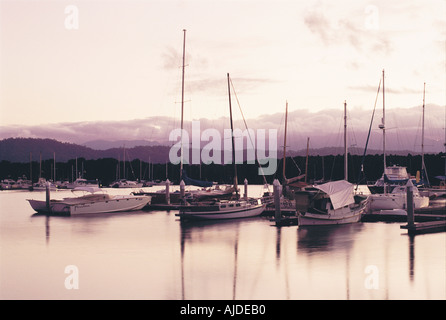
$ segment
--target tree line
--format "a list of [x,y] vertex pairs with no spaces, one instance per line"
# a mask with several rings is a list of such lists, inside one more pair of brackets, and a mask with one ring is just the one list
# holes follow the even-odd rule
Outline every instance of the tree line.
[[[40,177],[50,180],[54,180],[54,170],[56,181],[71,181],[79,177],[91,180],[98,180],[104,187],[116,180],[125,178],[129,180],[157,180],[162,181],[168,179],[177,184],[180,178],[180,165],[175,165],[171,163],[150,163],[136,159],[124,162],[113,158],[105,158],[90,160],[83,158],[78,158],[62,162],[56,162],[54,169],[54,160],[32,161],[28,163],[18,162],[12,162],[4,160],[0,162],[0,179],[10,178],[15,180],[24,176],[34,182]],[[285,165],[286,178],[290,178],[307,173],[306,180],[310,183],[317,180],[339,180],[344,178],[344,155],[330,155],[329,156],[287,157]],[[383,172],[383,155],[375,154],[364,157],[357,155],[348,155],[348,180],[353,183],[359,182],[362,184],[379,179]],[[187,174],[190,178],[227,184],[232,183],[233,179],[233,165],[212,164],[204,165],[184,165]],[[258,173],[259,164],[249,164],[245,162],[237,165],[237,173],[239,184],[247,179],[250,184],[272,183],[275,178],[283,182],[283,160],[278,158],[276,174],[263,177]],[[425,154],[425,165],[430,183],[434,185],[439,183],[435,176],[445,176],[446,162],[445,153]],[[417,171],[421,171],[421,155],[409,155],[405,156],[395,155],[386,155],[387,166],[394,165],[404,166],[410,174],[415,176]]]

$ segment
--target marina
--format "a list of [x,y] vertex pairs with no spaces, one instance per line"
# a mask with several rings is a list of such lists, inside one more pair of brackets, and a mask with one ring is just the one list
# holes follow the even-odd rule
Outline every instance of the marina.
[[[2,66],[0,152],[0,300],[151,300],[158,309],[146,310],[162,317],[260,315],[275,319],[269,300],[291,300],[290,316],[302,310],[296,300],[446,300],[446,139],[444,93],[444,2],[412,0],[409,4],[317,1],[301,2],[284,1],[240,2],[142,1],[70,4],[4,2],[2,6]],[[415,42],[424,50],[412,50]]]
[[[277,299],[282,300],[305,299],[446,299],[445,275],[446,233],[441,232],[412,236],[400,227],[406,222],[360,222],[336,226],[303,227],[296,225],[277,227],[270,214],[251,218],[214,221],[181,221],[176,215],[179,210],[143,210],[128,212],[71,216],[55,216],[36,214],[25,200],[37,192],[7,190],[0,192],[1,266],[0,286],[2,299],[159,299],[167,300],[212,299]],[[79,271],[79,290],[69,290],[63,285],[68,275],[64,271],[67,266],[75,266]],[[249,185],[249,196],[256,197],[264,192],[264,186]],[[59,190],[51,193],[52,197],[61,199],[70,194],[70,190]],[[109,194],[131,193],[133,189],[109,188]],[[371,278],[370,270],[376,270],[376,284],[368,286],[366,280]],[[163,190],[162,185],[145,189]],[[38,192],[43,199],[46,192]]]

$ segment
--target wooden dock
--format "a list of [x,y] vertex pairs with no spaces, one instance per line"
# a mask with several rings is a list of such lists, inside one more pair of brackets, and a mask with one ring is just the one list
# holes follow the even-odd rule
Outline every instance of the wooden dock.
[[[416,215],[414,208],[413,197],[413,186],[409,179],[409,181],[407,184],[407,225],[400,226],[401,229],[407,229],[410,236],[411,235],[422,234],[427,233],[442,232],[446,231],[446,221],[444,218],[440,220],[415,223],[415,219]],[[422,211],[425,213],[424,215],[432,215],[430,214],[426,214],[428,212],[440,213],[440,216],[445,216],[445,205],[440,203],[440,207],[435,206],[435,211]]]
[[444,221],[432,221],[417,223],[411,225],[409,224],[400,226],[401,229],[407,229],[409,234],[411,235],[418,234],[430,233],[441,232],[445,232],[446,230],[446,220],[442,220]]
[[271,222],[275,222],[275,226],[281,227],[282,226],[297,226],[298,224],[298,220],[297,216],[285,216],[278,220],[274,219],[270,219]]
[[[381,221],[386,222],[407,222],[407,215],[393,214],[388,213],[384,214],[377,212],[375,213],[368,213],[363,216],[361,222],[377,222]],[[415,222],[422,222],[437,221],[446,220],[446,214],[439,214],[415,213],[414,216]]]
[[180,204],[164,204],[160,203],[158,204],[150,204],[143,208],[143,210],[148,210],[148,211],[152,210],[167,211],[174,210],[178,210],[183,206]]

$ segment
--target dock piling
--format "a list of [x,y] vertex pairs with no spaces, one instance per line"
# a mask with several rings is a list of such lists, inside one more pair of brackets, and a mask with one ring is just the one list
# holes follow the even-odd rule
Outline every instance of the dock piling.
[[50,196],[50,183],[47,181],[45,185],[46,195],[46,204],[47,212],[50,213],[51,213]]
[[410,179],[406,185],[407,189],[407,225],[400,226],[401,229],[407,229],[409,235],[410,235],[439,232],[446,232],[446,220],[432,221],[423,222],[419,223],[415,223],[414,207],[413,198],[413,185]]
[[165,183],[166,185],[166,190],[165,188],[166,196],[166,204],[170,205],[170,182],[168,178]]
[[406,205],[407,211],[407,222],[409,227],[413,227],[415,222],[414,215],[414,211],[413,192],[413,185],[410,179],[409,179],[406,185],[406,199],[407,207]]
[[244,199],[247,200],[248,198],[248,181],[245,177],[244,182]]
[[276,178],[273,183],[274,202],[275,208],[275,219],[276,225],[280,225],[281,219],[282,219],[280,202],[280,198],[281,194],[280,189],[280,184],[278,180]]
[[181,180],[180,185],[180,194],[181,202],[184,203],[185,199],[185,184],[183,180]]

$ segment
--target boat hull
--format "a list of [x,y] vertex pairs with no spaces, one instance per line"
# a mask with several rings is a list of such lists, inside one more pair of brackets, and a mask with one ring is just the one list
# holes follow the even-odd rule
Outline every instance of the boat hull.
[[195,206],[185,206],[181,208],[178,216],[184,219],[207,220],[214,220],[235,219],[246,218],[258,216],[265,210],[266,204],[258,204],[254,205],[250,205],[233,208],[235,209],[222,210],[215,206],[207,206],[203,207]]
[[[402,209],[406,209],[407,205],[406,194],[373,194],[369,196],[369,210],[372,211],[385,210]],[[413,198],[414,208],[417,209],[427,207],[429,206],[429,197],[415,196]]]
[[106,213],[121,212],[139,210],[143,208],[150,203],[150,197],[145,196],[131,197],[114,197],[104,201],[71,203],[66,201],[50,200],[50,208],[47,208],[46,201],[36,200],[28,200],[31,206],[36,212],[43,213],[70,215],[87,214]]
[[331,211],[329,214],[307,212],[303,213],[298,212],[298,226],[304,226],[327,225],[335,225],[355,223],[359,222],[365,212],[365,204],[364,204],[355,209],[351,209],[346,207]]

